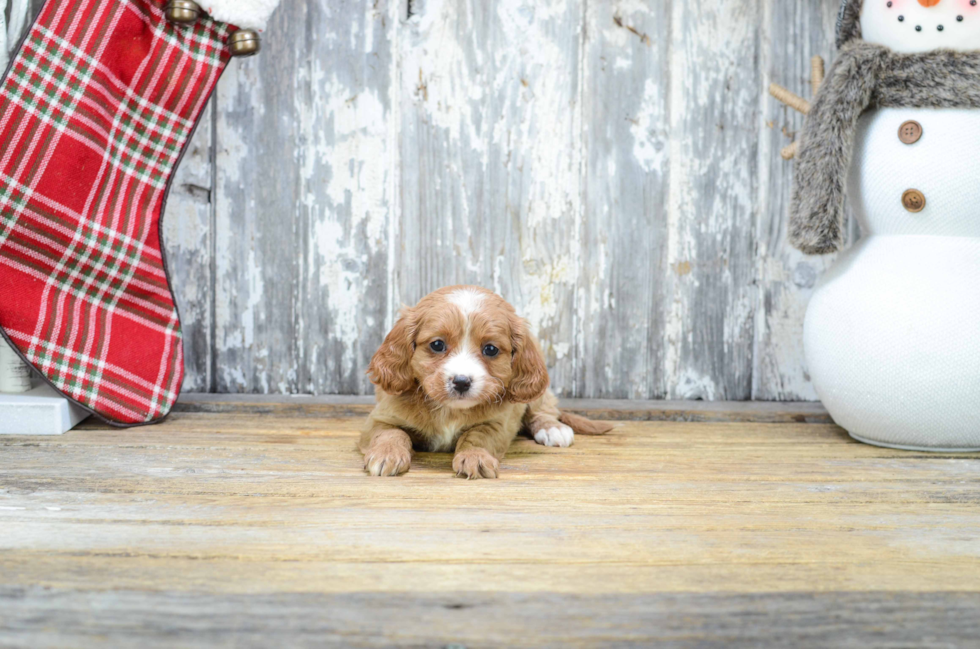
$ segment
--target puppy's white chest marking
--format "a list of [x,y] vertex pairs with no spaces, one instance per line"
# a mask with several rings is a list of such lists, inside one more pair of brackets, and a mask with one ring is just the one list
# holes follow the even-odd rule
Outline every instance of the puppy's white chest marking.
[[444,424],[435,431],[437,434],[430,439],[430,444],[432,452],[445,452],[454,450],[456,441],[461,432],[461,427],[454,424]]

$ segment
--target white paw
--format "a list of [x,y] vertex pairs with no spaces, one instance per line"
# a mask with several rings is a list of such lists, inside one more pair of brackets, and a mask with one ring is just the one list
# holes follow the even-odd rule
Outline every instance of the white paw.
[[550,447],[568,447],[572,445],[574,438],[574,431],[568,426],[560,424],[556,426],[540,430],[534,434],[535,441],[539,444]]

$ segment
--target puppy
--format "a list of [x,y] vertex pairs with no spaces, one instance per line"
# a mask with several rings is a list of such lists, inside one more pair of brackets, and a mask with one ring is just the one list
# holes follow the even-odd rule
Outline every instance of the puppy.
[[539,444],[555,447],[569,447],[576,434],[603,434],[613,427],[558,411],[556,398],[549,389],[549,377],[539,344],[510,304],[494,293],[480,287],[456,286],[435,291],[411,308],[407,308],[372,359],[368,372],[376,388],[377,403],[359,441],[366,471],[373,476],[396,476],[409,471],[413,451],[454,452],[453,468],[459,478],[497,478],[499,465],[515,436],[526,430]]

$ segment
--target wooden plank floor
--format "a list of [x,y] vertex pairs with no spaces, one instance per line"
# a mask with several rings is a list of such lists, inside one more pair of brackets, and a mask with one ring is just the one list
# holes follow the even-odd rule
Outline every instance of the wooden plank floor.
[[[370,479],[363,474],[354,444],[364,403],[189,399],[162,426],[122,431],[90,424],[61,438],[0,437],[0,646],[445,646],[645,646],[656,640],[665,646],[902,646],[929,647],[976,646],[980,635],[980,456],[895,452],[854,443],[827,421],[815,406],[744,406],[727,406],[661,405],[657,421],[625,421],[607,438],[579,438],[571,449],[547,449],[521,439],[502,465],[501,480],[468,482],[452,477],[449,455],[417,455],[411,472],[399,479]],[[611,405],[590,403],[576,409],[614,414]],[[632,406],[619,409],[632,419],[653,419]]]

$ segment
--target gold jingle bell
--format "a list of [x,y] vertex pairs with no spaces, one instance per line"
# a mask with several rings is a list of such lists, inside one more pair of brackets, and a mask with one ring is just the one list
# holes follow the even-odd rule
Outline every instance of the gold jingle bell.
[[260,39],[259,35],[256,31],[248,29],[243,29],[235,32],[230,38],[229,43],[231,54],[236,57],[248,57],[257,54],[260,50]]
[[190,0],[170,0],[165,8],[165,14],[168,21],[177,24],[191,24],[196,22],[201,14],[201,10],[198,4]]

